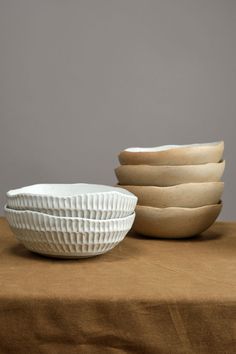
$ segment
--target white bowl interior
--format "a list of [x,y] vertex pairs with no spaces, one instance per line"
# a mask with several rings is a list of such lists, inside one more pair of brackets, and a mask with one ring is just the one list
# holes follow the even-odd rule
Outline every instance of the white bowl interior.
[[40,184],[32,185],[21,188],[8,191],[7,194],[8,197],[12,197],[20,194],[35,195],[47,195],[59,197],[70,197],[83,194],[103,193],[116,192],[124,194],[136,198],[133,194],[122,188],[103,185],[89,184],[80,183],[78,184]]
[[165,145],[157,147],[133,147],[125,149],[124,151],[131,152],[156,152],[169,150],[174,148],[193,147],[209,146],[216,145],[220,144],[222,142],[212,142],[210,143],[191,144],[183,145]]

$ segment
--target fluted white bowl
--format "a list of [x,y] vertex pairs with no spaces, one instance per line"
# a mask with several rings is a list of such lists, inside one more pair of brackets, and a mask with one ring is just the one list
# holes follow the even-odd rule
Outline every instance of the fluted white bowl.
[[17,239],[29,250],[38,253],[50,256],[70,258],[90,257],[105,253],[113,248],[124,239],[125,236],[131,228],[135,217],[135,213],[123,218],[119,218],[106,220],[100,220],[79,218],[67,217],[59,217],[33,211],[28,211],[15,210],[5,207],[5,211],[8,222]]
[[101,185],[87,184],[80,183],[78,184],[41,184],[33,185],[13,190],[7,191],[7,206],[13,209],[22,210],[29,210],[36,211],[56,216],[67,217],[76,217],[96,219],[107,219],[124,217],[133,213],[137,203],[137,197],[131,193],[124,189],[115,187]]

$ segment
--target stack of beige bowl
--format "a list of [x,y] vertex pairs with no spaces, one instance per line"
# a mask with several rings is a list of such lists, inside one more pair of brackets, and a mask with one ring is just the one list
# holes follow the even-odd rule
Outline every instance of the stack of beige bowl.
[[7,204],[5,208],[6,216],[12,230],[18,240],[28,249],[34,252],[50,256],[68,258],[90,257],[105,253],[114,248],[117,244],[123,240],[125,236],[132,226],[135,216],[134,210],[137,202],[137,197],[125,189],[101,185],[87,184],[41,184],[29,186],[23,188],[12,190],[7,193]]
[[224,188],[224,184],[221,180],[225,166],[225,161],[222,161],[224,146],[224,142],[214,142],[216,143],[184,145],[174,145],[149,148],[130,148],[125,150],[120,153],[119,158],[121,165],[115,170],[119,183],[122,187],[135,194],[138,198],[138,204],[136,208],[136,218],[134,224],[134,230],[139,233],[149,236],[168,238],[178,238],[194,236],[202,232],[211,226],[218,216],[222,208],[221,197]]

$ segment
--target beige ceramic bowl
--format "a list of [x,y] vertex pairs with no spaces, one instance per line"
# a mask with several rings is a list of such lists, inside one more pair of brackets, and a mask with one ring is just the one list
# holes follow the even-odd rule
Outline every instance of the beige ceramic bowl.
[[214,162],[219,162],[222,158],[223,153],[224,149],[224,141],[210,143],[202,144],[180,145],[169,145],[157,147],[147,148],[130,148],[126,149],[119,154],[119,160],[121,164],[132,165],[145,165],[143,164],[152,165],[190,165],[207,163]]
[[115,169],[115,172],[120,185],[125,185],[162,186],[169,186],[186,183],[212,182],[216,182],[220,181],[224,171],[225,166],[225,162],[223,161],[219,163],[211,163],[199,165],[168,166],[160,166],[138,165],[122,165]]
[[224,187],[224,182],[208,182],[204,183],[191,183],[181,184],[174,186],[167,187],[149,186],[137,186],[127,185],[121,186],[137,196],[139,205],[150,206],[158,208],[175,207],[194,208],[206,205],[216,204],[220,201]]
[[134,230],[139,233],[148,236],[164,238],[185,238],[197,235],[204,231],[211,226],[218,216],[222,208],[222,204],[216,204],[214,205],[204,206],[197,208],[180,208],[176,207],[166,208],[156,208],[145,206],[136,206],[136,218],[134,224]]

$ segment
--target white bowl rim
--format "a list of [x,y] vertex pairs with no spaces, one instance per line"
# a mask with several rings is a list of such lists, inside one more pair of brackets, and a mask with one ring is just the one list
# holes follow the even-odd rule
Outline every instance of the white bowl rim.
[[107,219],[94,219],[90,218],[72,217],[64,217],[56,216],[49,214],[44,213],[30,210],[18,210],[7,207],[7,205],[4,206],[4,211],[7,213],[25,214],[26,215],[28,214],[41,216],[44,217],[51,219],[58,220],[62,220],[87,221],[99,223],[107,223],[117,221],[122,221],[134,218],[135,216],[135,211],[129,215],[124,217],[119,218]]
[[[72,198],[84,195],[90,195],[109,194],[116,194],[126,196],[130,198],[137,199],[137,197],[132,193],[123,188],[106,185],[97,184],[81,183],[76,183],[72,184],[66,183],[45,183],[41,184],[35,184],[15,189],[9,190],[6,194],[8,198],[15,197],[24,196],[45,197],[49,197],[65,199]],[[55,188],[66,188],[71,187],[75,189],[81,187],[87,188],[98,189],[97,191],[85,192],[79,192],[72,194],[68,194],[61,195],[53,193],[45,193],[33,192],[29,190],[36,188],[41,188],[46,188],[50,187]]]
[[165,151],[177,148],[189,148],[193,147],[194,148],[212,146],[216,146],[222,144],[224,144],[224,141],[216,141],[218,142],[202,143],[187,144],[177,145],[165,145],[153,147],[132,147],[122,150],[122,152],[130,152],[134,153],[147,152],[158,152]]

